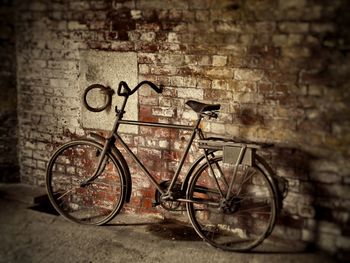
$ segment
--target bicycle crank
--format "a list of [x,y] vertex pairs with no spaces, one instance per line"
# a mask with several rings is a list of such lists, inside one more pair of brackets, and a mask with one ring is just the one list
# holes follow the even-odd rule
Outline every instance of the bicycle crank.
[[[155,207],[159,205],[166,210],[171,211],[180,211],[179,207],[180,207],[181,202],[177,201],[175,201],[163,198],[162,194],[157,190],[155,192],[155,200],[152,204],[153,207]],[[173,198],[174,199],[178,198],[182,196],[181,187],[181,185],[179,184],[175,184],[172,194],[174,195]],[[160,185],[163,189],[167,189],[170,184],[170,180],[166,181],[164,181],[160,183]]]

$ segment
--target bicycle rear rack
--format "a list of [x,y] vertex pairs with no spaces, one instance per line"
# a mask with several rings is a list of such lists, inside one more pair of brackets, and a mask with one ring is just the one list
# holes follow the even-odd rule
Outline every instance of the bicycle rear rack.
[[254,161],[254,156],[257,149],[264,147],[264,145],[260,145],[251,143],[237,142],[220,138],[206,138],[208,139],[198,140],[199,148],[203,149],[218,150],[223,151],[223,162],[228,164],[241,165],[239,164],[245,165],[252,166]]

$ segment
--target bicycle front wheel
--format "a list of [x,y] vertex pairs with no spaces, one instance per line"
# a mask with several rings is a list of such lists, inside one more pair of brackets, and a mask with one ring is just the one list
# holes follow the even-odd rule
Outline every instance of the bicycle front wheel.
[[71,221],[84,224],[102,225],[112,219],[121,209],[125,199],[125,181],[120,166],[115,158],[108,152],[104,158],[96,179],[85,185],[81,184],[93,175],[97,168],[101,154],[103,149],[101,145],[93,141],[87,140],[71,141],[63,145],[53,154],[48,164],[46,178],[46,186],[49,198],[53,206],[62,216]]
[[[202,165],[194,175],[190,183],[187,193],[187,198],[194,201],[191,203],[187,203],[188,214],[193,226],[198,234],[207,242],[215,247],[225,250],[236,251],[248,251],[260,244],[271,232],[275,222],[276,214],[276,203],[273,190],[271,184],[258,161],[256,166],[252,167],[241,166],[237,167],[237,173],[234,179],[233,177],[234,166],[222,162],[222,157],[217,157],[210,160],[211,167],[206,163]],[[228,186],[232,180],[234,180],[232,190],[229,198],[227,198]]]

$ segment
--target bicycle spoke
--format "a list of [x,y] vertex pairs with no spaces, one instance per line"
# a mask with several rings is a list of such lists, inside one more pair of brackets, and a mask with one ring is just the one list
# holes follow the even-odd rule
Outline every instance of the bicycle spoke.
[[59,197],[56,199],[59,200],[61,199],[74,190],[76,189],[72,189],[67,191]]
[[76,187],[72,188],[68,190],[65,191],[62,195],[57,198],[57,200],[59,200],[66,196],[66,195],[79,188],[80,187]]
[[257,197],[253,196],[245,197],[241,198],[241,196],[238,196],[238,200],[234,203],[240,203],[249,202],[251,199],[251,201],[254,200],[256,204],[256,201],[260,200],[267,201],[269,200],[268,197]]

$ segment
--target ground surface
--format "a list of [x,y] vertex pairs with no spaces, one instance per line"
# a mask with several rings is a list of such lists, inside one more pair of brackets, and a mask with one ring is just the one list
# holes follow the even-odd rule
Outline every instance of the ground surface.
[[0,262],[145,262],[202,262],[246,262],[293,263],[314,262],[320,263],[336,262],[326,255],[318,252],[296,252],[291,248],[285,252],[235,253],[224,252],[210,247],[200,240],[191,228],[153,218],[136,216],[127,216],[123,215],[114,219],[112,223],[106,226],[98,227],[80,225],[68,222],[59,216],[34,210],[30,202],[32,196],[41,193],[38,189],[22,186],[0,184]]

